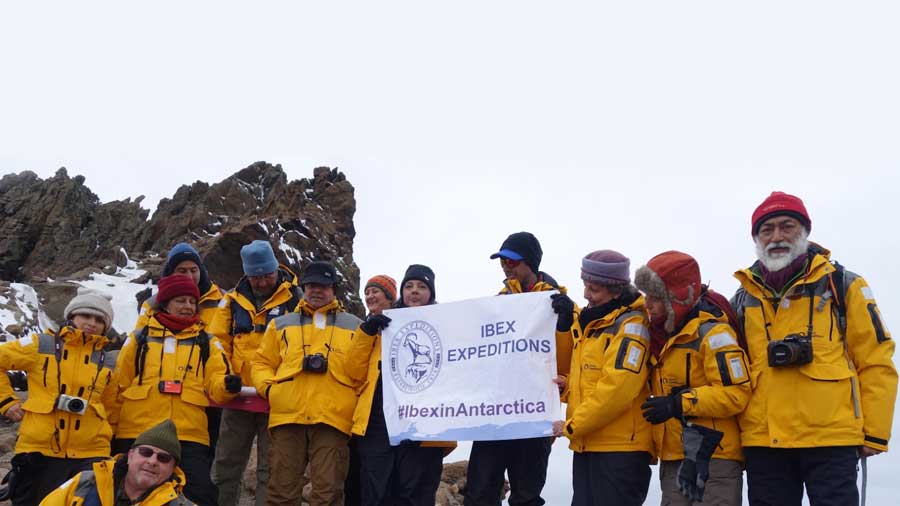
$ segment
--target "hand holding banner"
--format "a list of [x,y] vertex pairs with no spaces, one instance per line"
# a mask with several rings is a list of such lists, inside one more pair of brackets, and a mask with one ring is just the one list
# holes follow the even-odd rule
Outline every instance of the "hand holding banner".
[[550,305],[550,291],[524,294],[488,297],[444,304],[384,311],[392,321],[382,334],[382,377],[385,417],[391,444],[406,440],[496,440],[549,436],[553,434],[553,421],[561,419],[559,392],[553,380],[556,376],[555,316]]

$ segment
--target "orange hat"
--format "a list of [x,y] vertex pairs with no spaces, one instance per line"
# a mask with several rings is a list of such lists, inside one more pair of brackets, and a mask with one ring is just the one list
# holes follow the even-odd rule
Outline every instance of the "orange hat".
[[385,275],[376,275],[369,279],[365,285],[364,290],[370,287],[375,287],[383,291],[386,296],[393,304],[397,299],[397,285],[395,280],[389,276]]

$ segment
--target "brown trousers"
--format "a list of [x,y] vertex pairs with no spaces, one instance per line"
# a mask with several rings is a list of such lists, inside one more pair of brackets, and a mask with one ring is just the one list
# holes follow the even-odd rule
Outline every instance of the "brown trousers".
[[711,459],[710,464],[710,476],[706,484],[702,503],[693,503],[679,492],[676,480],[679,466],[681,461],[662,461],[660,469],[660,480],[662,495],[661,506],[741,506],[742,502],[743,474],[743,465],[739,461],[719,459]]
[[349,436],[326,424],[305,425],[295,424],[288,424],[270,428],[269,465],[270,473],[267,490],[266,506],[299,506],[306,481],[304,474],[308,463],[310,468],[310,481],[312,485],[309,500],[310,506],[344,506],[344,482],[349,468],[349,451],[348,446]]

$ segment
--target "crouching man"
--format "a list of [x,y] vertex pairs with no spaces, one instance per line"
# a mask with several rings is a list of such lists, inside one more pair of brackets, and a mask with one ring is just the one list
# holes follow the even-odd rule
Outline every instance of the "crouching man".
[[81,472],[49,494],[40,504],[44,506],[68,506],[78,504],[85,506],[113,506],[119,504],[140,504],[144,506],[159,506],[167,504],[174,506],[194,506],[181,492],[185,479],[184,473],[177,467],[181,457],[181,448],[174,423],[170,420],[166,420],[137,436],[127,454],[117,455],[114,459],[101,461],[93,464],[92,470]]

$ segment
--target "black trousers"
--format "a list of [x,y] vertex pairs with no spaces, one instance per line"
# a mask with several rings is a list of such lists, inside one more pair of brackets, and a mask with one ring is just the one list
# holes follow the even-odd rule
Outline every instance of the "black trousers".
[[350,452],[348,474],[345,483],[344,488],[345,506],[360,506],[361,502],[360,477],[360,460],[359,451],[357,447],[358,443],[358,436],[353,436],[348,444]]
[[381,384],[377,385],[370,417],[365,436],[359,437],[354,436],[351,447],[355,446],[359,460],[359,505],[364,506],[433,506],[443,470],[443,447],[422,447],[418,442],[405,441],[398,446],[390,446],[382,407]]
[[22,472],[17,472],[14,495],[11,499],[13,506],[37,506],[43,499],[47,495],[70,478],[83,471],[91,470],[93,463],[105,459],[101,457],[78,459],[65,459],[49,457],[36,453],[16,454],[12,462],[14,466],[22,466]]
[[[212,460],[209,447],[200,443],[185,441],[180,441],[182,457],[178,465],[185,474],[187,482],[183,490],[184,495],[199,506],[218,506],[218,489],[211,479],[210,475]],[[113,439],[113,454],[127,453],[133,444],[135,439]]]
[[810,506],[855,506],[859,504],[859,494],[856,486],[858,454],[856,446],[846,447],[829,447],[786,449],[762,447],[744,447],[746,461],[749,503],[753,506],[800,506],[805,486]]
[[512,506],[541,506],[546,503],[540,495],[545,483],[549,456],[554,438],[543,437],[526,439],[499,441],[477,441],[473,443],[467,470],[467,481],[464,506],[500,506],[503,494],[504,472],[508,472],[511,491],[508,503]]
[[643,504],[648,493],[651,477],[650,463],[651,457],[648,452],[574,452],[573,457],[573,493],[572,506],[639,506]]

